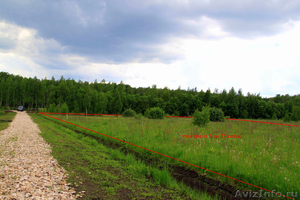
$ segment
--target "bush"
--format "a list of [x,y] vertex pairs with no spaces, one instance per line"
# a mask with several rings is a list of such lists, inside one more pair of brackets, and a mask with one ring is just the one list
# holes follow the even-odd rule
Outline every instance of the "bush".
[[164,110],[158,107],[154,107],[154,108],[147,109],[145,112],[145,116],[150,119],[163,119],[165,115]]
[[207,107],[203,107],[201,112],[197,109],[194,114],[193,117],[192,124],[197,125],[200,127],[203,127],[207,125],[210,121],[210,115],[209,108]]
[[224,112],[220,109],[214,107],[209,109],[210,117],[210,121],[220,122],[224,122],[225,118],[224,116]]
[[123,112],[122,116],[125,117],[134,117],[136,114],[136,112],[130,108],[128,109],[127,109]]
[[134,118],[140,120],[138,119],[142,119],[142,114],[140,112],[138,115],[137,113],[134,117]]
[[272,117],[272,120],[278,120],[278,119],[275,113],[274,113]]
[[283,120],[285,122],[290,122],[291,120],[290,116],[289,116],[288,112],[286,112],[284,117]]

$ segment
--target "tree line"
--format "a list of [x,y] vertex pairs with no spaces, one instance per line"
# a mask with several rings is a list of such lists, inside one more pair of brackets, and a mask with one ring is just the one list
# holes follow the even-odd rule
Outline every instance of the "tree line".
[[277,94],[274,98],[263,98],[258,94],[252,94],[248,93],[245,97],[240,88],[237,92],[233,87],[229,90],[224,89],[219,92],[217,88],[212,92],[210,89],[198,91],[196,88],[184,90],[180,88],[173,90],[166,87],[162,89],[157,88],[156,85],[146,88],[134,88],[129,85],[121,83],[106,82],[104,78],[100,83],[96,80],[92,83],[68,79],[67,80],[62,76],[58,81],[53,77],[49,80],[45,78],[41,80],[36,77],[32,78],[28,78],[17,75],[10,74],[6,72],[0,72],[0,107],[8,109],[15,109],[21,104],[28,110],[32,109],[37,110],[42,108],[45,112],[52,106],[56,106],[67,105],[69,111],[75,113],[81,113],[120,114],[125,110],[130,108],[137,113],[144,114],[148,108],[159,107],[163,109],[168,115],[181,116],[191,116],[197,109],[201,111],[202,107],[207,105],[222,109],[225,115],[232,118],[269,119],[275,116],[277,118],[283,118],[286,113],[295,119],[300,120],[300,95],[289,96],[288,94],[284,95]]

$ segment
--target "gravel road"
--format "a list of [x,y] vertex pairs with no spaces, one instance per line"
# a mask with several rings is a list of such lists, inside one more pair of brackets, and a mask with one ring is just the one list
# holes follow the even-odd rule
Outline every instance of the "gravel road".
[[76,199],[75,191],[66,181],[68,175],[64,169],[58,165],[57,161],[51,156],[51,152],[50,145],[47,144],[39,134],[40,132],[39,128],[25,112],[18,112],[8,128],[0,132],[0,200],[9,199]]

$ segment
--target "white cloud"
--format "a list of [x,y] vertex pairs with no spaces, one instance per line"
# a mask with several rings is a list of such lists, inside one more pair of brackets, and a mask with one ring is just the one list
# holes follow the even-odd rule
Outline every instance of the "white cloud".
[[192,19],[188,19],[180,20],[181,22],[182,23],[192,27],[196,27],[193,29],[197,29],[199,34],[200,35],[194,36],[197,38],[203,39],[207,39],[214,38],[214,39],[222,37],[230,36],[230,34],[222,30],[222,28],[221,23],[216,20],[213,19],[206,16],[201,16],[200,18]]

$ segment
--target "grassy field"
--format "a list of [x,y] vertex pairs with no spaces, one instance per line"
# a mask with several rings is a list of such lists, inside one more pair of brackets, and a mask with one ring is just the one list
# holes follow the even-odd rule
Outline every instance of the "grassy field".
[[0,131],[6,129],[9,125],[10,122],[8,121],[12,121],[16,114],[17,113],[12,112],[4,113],[0,112]]
[[182,184],[176,182],[170,175],[166,169],[158,169],[142,162],[136,161],[135,157],[131,154],[125,154],[116,149],[108,148],[99,143],[95,140],[84,136],[69,129],[46,119],[42,115],[29,114],[42,131],[41,135],[52,147],[52,156],[57,159],[59,164],[66,169],[69,175],[69,181],[76,190],[78,194],[84,194],[80,199],[204,199],[216,199],[204,193],[198,193]]
[[[75,116],[69,115],[67,120],[65,115],[53,115],[53,116],[99,132],[170,156],[196,165],[249,183],[270,190],[274,190],[284,195],[288,192],[296,192],[300,193],[299,179],[300,169],[300,143],[299,127],[291,127],[275,125],[233,121],[228,120],[223,123],[210,123],[206,128],[201,128],[191,125],[191,119],[176,119],[168,118],[161,120],[151,120],[147,119],[137,120],[132,118],[114,117],[82,116]],[[126,144],[128,148],[145,155],[158,159],[163,159],[167,163],[172,163],[188,168],[194,168],[203,174],[231,185],[254,191],[259,191],[259,189],[221,176],[216,174],[199,169],[179,162],[174,160],[157,155],[130,145]],[[183,138],[183,135],[207,135],[207,138]],[[90,132],[89,134],[104,138],[106,137]],[[108,138],[112,142],[121,143]],[[281,121],[273,121],[271,122],[284,123]],[[214,138],[216,134],[220,138]],[[298,125],[299,123],[292,123]]]

